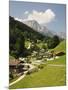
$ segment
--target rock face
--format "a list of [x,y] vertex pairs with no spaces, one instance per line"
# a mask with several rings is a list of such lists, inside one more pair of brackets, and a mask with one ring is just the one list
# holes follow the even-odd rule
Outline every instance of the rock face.
[[25,21],[24,23],[34,29],[38,31],[40,31],[42,29],[40,25],[41,24],[36,23],[38,22],[34,20],[28,20],[30,21]]
[[64,32],[54,32],[48,29],[47,27],[40,24],[36,21],[34,20],[27,20],[29,21],[24,21],[23,23],[32,28],[36,31],[37,31],[46,36],[54,37],[52,36],[56,35],[63,39],[66,39],[66,33]]
[[30,21],[24,21],[24,25],[25,24],[34,29],[34,30],[39,32],[44,35],[48,36],[53,37],[53,33],[49,30],[48,31],[47,27],[44,26],[39,24],[37,21],[33,20],[28,20]]

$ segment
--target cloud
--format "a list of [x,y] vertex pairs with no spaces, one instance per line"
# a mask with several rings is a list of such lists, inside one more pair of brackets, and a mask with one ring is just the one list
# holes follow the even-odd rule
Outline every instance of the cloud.
[[[47,10],[43,12],[39,12],[35,10],[31,11],[33,12],[28,14],[28,16],[26,20],[35,20],[39,23],[41,24],[45,23],[49,23],[53,21],[54,20],[56,15],[55,14],[51,9],[47,9]],[[25,14],[27,14],[28,12],[26,10]]]
[[29,12],[27,11],[25,11],[24,14],[29,14]]
[[22,19],[17,18],[13,18],[16,20],[22,22]]

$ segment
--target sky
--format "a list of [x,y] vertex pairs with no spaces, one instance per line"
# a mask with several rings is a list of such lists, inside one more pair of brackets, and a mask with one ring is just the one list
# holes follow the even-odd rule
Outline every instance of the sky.
[[23,22],[23,21],[32,20],[36,20],[38,23],[43,25],[47,27],[48,29],[53,31],[54,32],[59,32],[57,33],[61,32],[64,32],[65,34],[66,30],[66,5],[64,4],[55,4],[45,3],[31,2],[17,1],[10,1],[9,4],[9,15],[14,17],[16,19]]

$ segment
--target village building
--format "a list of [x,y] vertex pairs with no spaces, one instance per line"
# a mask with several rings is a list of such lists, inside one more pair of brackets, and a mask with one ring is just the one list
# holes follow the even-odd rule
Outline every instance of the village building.
[[28,69],[29,67],[29,65],[25,64],[25,62],[20,60],[14,59],[15,60],[10,60],[9,63],[9,67],[10,71],[9,69],[10,73],[22,73]]

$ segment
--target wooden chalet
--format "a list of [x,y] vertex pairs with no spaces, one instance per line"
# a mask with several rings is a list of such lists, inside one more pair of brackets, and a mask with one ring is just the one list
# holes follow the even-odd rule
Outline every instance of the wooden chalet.
[[16,59],[12,60],[10,60],[9,63],[9,69],[10,73],[22,73],[29,68],[27,67],[29,66],[25,66],[24,62]]

